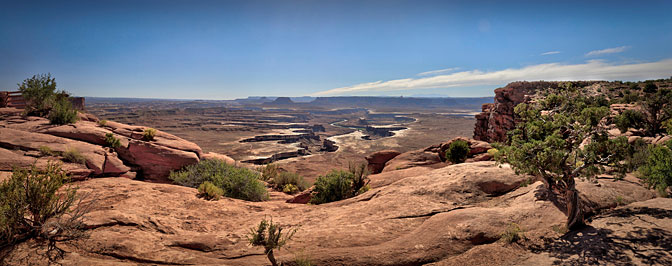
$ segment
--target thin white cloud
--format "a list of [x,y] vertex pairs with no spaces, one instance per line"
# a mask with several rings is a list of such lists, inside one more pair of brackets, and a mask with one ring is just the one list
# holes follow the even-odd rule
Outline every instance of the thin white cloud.
[[455,68],[450,68],[438,70],[423,72],[416,75],[420,76],[432,76],[446,74],[454,72],[460,69],[459,67],[453,67]]
[[653,62],[644,63],[614,64],[599,60],[592,60],[578,64],[569,64],[553,63],[533,65],[521,68],[516,68],[494,71],[487,71],[475,70],[458,72],[450,74],[418,78],[409,78],[385,81],[378,81],[337,88],[315,93],[314,96],[331,95],[351,95],[357,93],[401,91],[425,89],[436,89],[492,85],[502,85],[514,81],[527,80],[531,81],[536,80],[638,80],[667,77],[672,73],[672,58]]
[[541,54],[539,54],[543,56],[548,55],[552,55],[562,53],[559,51],[548,51],[550,52],[546,52]]
[[606,54],[620,53],[628,49],[630,47],[628,46],[621,46],[619,47],[610,48],[604,49],[591,51],[587,53],[586,52],[586,56],[594,56]]

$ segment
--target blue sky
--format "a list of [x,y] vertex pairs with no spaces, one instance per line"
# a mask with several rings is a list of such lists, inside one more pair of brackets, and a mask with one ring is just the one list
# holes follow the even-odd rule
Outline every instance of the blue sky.
[[672,1],[330,1],[116,1],[1,1],[0,8],[0,90],[15,89],[22,80],[37,73],[52,73],[60,88],[79,96],[208,99],[230,99],[258,95],[286,96],[319,95],[404,95],[491,96],[494,88],[515,80],[599,79],[628,80],[671,77],[672,70]]

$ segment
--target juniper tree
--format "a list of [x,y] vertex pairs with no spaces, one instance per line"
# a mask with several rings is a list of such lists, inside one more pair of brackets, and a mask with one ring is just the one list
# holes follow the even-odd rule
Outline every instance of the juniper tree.
[[609,108],[600,103],[581,96],[580,92],[569,83],[549,95],[544,99],[535,103],[522,103],[515,107],[515,113],[519,121],[515,130],[509,132],[509,144],[501,147],[497,159],[500,163],[508,162],[517,174],[530,174],[541,178],[555,197],[566,206],[565,210],[568,217],[566,225],[568,229],[583,224],[583,215],[579,194],[576,188],[575,178],[590,178],[605,171],[607,165],[611,169],[624,169],[620,162],[624,158],[628,145],[626,138],[609,139],[602,124],[609,113]]

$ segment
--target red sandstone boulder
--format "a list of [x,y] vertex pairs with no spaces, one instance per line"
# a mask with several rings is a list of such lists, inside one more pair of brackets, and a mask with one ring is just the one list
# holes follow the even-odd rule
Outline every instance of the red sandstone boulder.
[[313,187],[311,187],[298,194],[292,198],[285,201],[287,203],[306,204],[309,203],[312,198]]
[[[107,134],[112,132],[92,122],[80,121],[76,123],[52,127],[42,129],[37,132],[42,133],[86,142],[102,146],[106,145],[105,138]],[[128,146],[128,138],[120,135],[114,134],[116,138],[120,140],[122,146]]]
[[394,150],[384,150],[382,151],[375,152],[365,157],[368,163],[368,168],[371,173],[376,174],[382,172],[383,168],[384,168],[386,163],[390,160],[402,153]]
[[161,146],[151,142],[135,140],[131,140],[127,148],[123,147],[119,148],[119,157],[133,165],[139,166],[142,170],[142,175],[146,180],[158,182],[171,182],[167,177],[171,171],[178,170],[188,165],[199,163],[199,158],[197,154],[193,152],[175,149],[169,147]]
[[433,168],[439,168],[445,166],[440,158],[436,152],[428,151],[423,149],[421,150],[411,151],[403,153],[395,157],[387,162],[384,167],[382,172],[386,172],[409,168],[419,166],[429,166]]

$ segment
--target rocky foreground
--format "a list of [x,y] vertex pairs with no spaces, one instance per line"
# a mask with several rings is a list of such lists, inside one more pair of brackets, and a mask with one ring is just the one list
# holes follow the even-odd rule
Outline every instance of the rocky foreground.
[[[142,128],[111,122],[101,124],[90,118],[72,125],[52,126],[42,118],[22,117],[10,110],[4,110],[0,122],[0,165],[6,177],[12,165],[25,166],[35,162],[39,165],[61,157],[40,155],[42,145],[60,153],[75,147],[86,157],[85,163],[67,163],[66,168],[84,180],[75,183],[88,202],[94,202],[93,209],[85,218],[89,238],[58,245],[68,253],[58,262],[64,265],[267,265],[268,261],[261,248],[248,246],[246,233],[264,218],[272,218],[275,223],[301,228],[285,248],[276,253],[278,260],[291,265],[297,256],[306,257],[315,265],[547,265],[555,264],[672,265],[672,198],[659,198],[630,175],[620,182],[607,177],[577,183],[587,213],[592,214],[589,227],[567,233],[563,228],[566,218],[563,209],[540,182],[515,174],[507,165],[499,166],[485,158],[487,147],[482,147],[466,164],[450,165],[440,156],[443,145],[391,156],[391,151],[367,159],[380,167],[381,173],[370,176],[372,190],[353,198],[323,205],[289,204],[284,194],[273,192],[269,202],[252,202],[227,198],[216,201],[209,201],[199,198],[195,189],[163,183],[168,172],[206,158],[229,158],[222,155],[204,154],[197,145],[160,131],[154,141],[141,140]],[[46,264],[43,248],[26,241],[10,252],[6,262],[11,265]],[[522,229],[523,240],[509,244],[499,239],[513,223]],[[121,139],[121,148],[113,151],[100,142],[108,132]],[[474,141],[471,148],[486,144]]]

